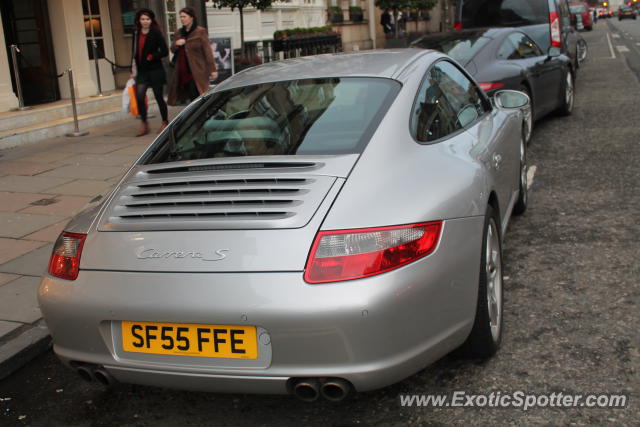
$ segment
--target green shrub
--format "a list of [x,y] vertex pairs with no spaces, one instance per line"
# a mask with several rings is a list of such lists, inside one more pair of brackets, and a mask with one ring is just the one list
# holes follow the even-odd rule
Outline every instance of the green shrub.
[[323,35],[330,35],[337,34],[333,31],[331,26],[325,26],[321,27],[295,28],[275,31],[273,36],[274,40],[294,39],[314,36]]

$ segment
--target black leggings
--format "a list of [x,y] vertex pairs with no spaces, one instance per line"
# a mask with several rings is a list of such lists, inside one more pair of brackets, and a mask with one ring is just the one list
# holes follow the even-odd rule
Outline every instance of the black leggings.
[[[136,98],[140,117],[143,122],[147,122],[147,108],[145,100],[148,85],[144,84],[136,84]],[[163,121],[168,121],[168,112],[167,105],[163,97],[163,86],[152,86],[153,93],[159,108],[161,116]]]

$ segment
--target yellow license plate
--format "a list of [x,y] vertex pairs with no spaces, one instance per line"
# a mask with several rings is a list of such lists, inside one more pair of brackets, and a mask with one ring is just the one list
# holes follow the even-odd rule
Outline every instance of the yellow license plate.
[[257,348],[256,326],[189,324],[122,321],[122,329],[123,349],[128,352],[222,358],[256,359],[258,355]]

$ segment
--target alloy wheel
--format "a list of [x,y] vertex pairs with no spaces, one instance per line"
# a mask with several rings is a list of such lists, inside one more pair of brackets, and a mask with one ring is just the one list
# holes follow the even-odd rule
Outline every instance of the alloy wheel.
[[501,254],[498,230],[494,219],[489,220],[489,226],[487,233],[485,257],[487,292],[487,305],[489,317],[490,327],[492,337],[495,342],[499,341],[502,316],[502,287]]
[[525,142],[526,141],[522,140],[520,146],[520,187],[522,194],[522,200],[526,206],[528,196],[528,181],[527,177],[528,169],[526,158],[526,151]]
[[567,106],[567,110],[572,111],[574,99],[574,94],[573,81],[572,76],[570,72],[567,72],[566,78],[565,89],[565,101]]
[[522,135],[526,144],[529,143],[532,135],[533,127],[533,119],[534,107],[532,98],[528,88],[522,84],[519,90],[524,93],[529,97],[529,107],[522,110],[523,114]]
[[528,144],[531,138],[533,125],[533,121],[532,112],[530,108],[524,115],[523,122],[523,137],[525,144]]

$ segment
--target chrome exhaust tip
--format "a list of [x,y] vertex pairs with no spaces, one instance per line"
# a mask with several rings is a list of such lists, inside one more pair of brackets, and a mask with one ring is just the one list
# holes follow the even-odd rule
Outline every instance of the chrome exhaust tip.
[[76,369],[80,377],[84,380],[88,382],[92,382],[94,378],[93,374],[92,374],[91,370],[86,367],[82,366],[81,366]]
[[293,395],[299,399],[306,402],[314,402],[319,398],[320,394],[320,386],[318,380],[314,379],[302,379],[294,383],[292,390]]
[[94,369],[93,374],[96,380],[102,384],[107,387],[112,385],[116,382],[115,381],[111,375],[103,368],[97,368],[99,369]]
[[346,380],[339,378],[330,378],[322,384],[321,389],[321,395],[326,399],[333,402],[340,402],[348,396],[352,389],[352,385]]

